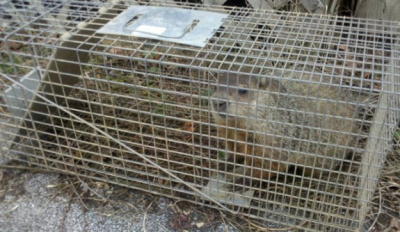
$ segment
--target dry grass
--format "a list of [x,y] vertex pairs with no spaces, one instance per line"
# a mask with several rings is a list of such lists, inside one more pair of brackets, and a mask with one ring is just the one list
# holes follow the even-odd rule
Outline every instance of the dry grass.
[[[370,214],[368,216],[369,222],[371,222],[369,229],[369,231],[400,231],[400,143],[398,138],[394,147],[394,151],[389,153],[378,184],[373,201]],[[400,128],[398,132],[400,132]]]

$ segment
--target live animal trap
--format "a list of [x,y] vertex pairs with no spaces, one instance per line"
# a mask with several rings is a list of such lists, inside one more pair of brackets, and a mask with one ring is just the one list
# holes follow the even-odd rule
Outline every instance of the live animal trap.
[[[28,14],[25,23],[3,16],[10,26],[1,30],[1,140],[8,143],[1,148],[3,156],[34,165],[167,196],[246,215],[276,226],[319,231],[332,230],[352,230],[362,227],[386,154],[390,150],[399,115],[400,96],[399,73],[399,23],[248,9],[215,7],[159,1],[125,1],[124,4],[108,3],[101,7],[95,3],[87,3],[84,10],[55,7],[39,14]],[[61,22],[49,14],[80,16]]]

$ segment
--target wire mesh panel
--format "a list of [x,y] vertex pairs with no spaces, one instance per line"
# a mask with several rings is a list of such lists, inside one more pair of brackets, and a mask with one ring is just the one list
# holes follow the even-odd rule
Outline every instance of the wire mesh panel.
[[[386,155],[390,148],[399,117],[399,25],[390,22],[234,8],[209,7],[201,5],[172,3],[161,1],[125,1],[123,5],[107,3],[102,8],[95,2],[71,9],[57,6],[39,14],[27,14],[27,19],[23,24],[4,13],[0,16],[10,25],[1,31],[1,140],[8,143],[2,149],[3,158],[16,159],[29,164],[142,190],[238,213],[270,223],[279,228],[295,228],[319,231],[361,228]],[[221,24],[203,48],[155,39],[100,33],[96,32],[131,5],[168,7],[228,14]],[[64,21],[47,15],[56,14],[61,18],[68,15],[77,15]]]

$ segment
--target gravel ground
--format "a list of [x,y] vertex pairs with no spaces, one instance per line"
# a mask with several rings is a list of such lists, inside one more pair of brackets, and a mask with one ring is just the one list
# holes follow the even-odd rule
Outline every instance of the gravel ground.
[[[62,194],[59,190],[60,182],[65,182],[65,176],[54,174],[11,171],[3,171],[3,179],[13,183],[9,191],[0,201],[0,231],[150,231],[175,231],[171,227],[171,221],[173,221],[176,214],[169,206],[171,203],[169,199],[161,197],[148,196],[133,190],[128,190],[124,197],[130,196],[130,199],[122,199],[117,202],[107,202],[104,204],[97,205],[89,203],[84,205],[77,199],[71,199],[71,194],[67,192]],[[219,223],[212,226],[196,229],[196,224],[189,230],[208,231],[237,231],[236,229],[223,223]],[[189,215],[193,218],[192,223],[199,223],[203,222],[199,215]],[[150,210],[148,205],[145,209],[145,198],[153,202],[154,207]]]

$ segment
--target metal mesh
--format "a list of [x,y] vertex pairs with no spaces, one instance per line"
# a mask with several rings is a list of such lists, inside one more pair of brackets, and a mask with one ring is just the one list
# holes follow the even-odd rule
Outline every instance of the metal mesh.
[[[2,156],[36,166],[82,176],[229,211],[285,227],[319,231],[361,228],[387,152],[391,149],[392,141],[399,117],[400,94],[399,75],[398,23],[304,14],[173,3],[161,1],[126,1],[122,4],[96,3],[79,4],[73,1],[56,2],[41,12],[27,7],[23,12],[24,21],[3,10],[0,15],[6,24],[0,35],[1,41],[1,128]],[[152,39],[99,34],[95,31],[131,5],[166,6],[230,14],[204,48],[200,48]],[[205,187],[216,173],[227,176],[226,191],[239,190],[233,197],[242,198],[240,187],[253,190],[250,207],[232,207],[223,199],[210,198]],[[232,183],[231,176],[237,176],[240,180]]]

